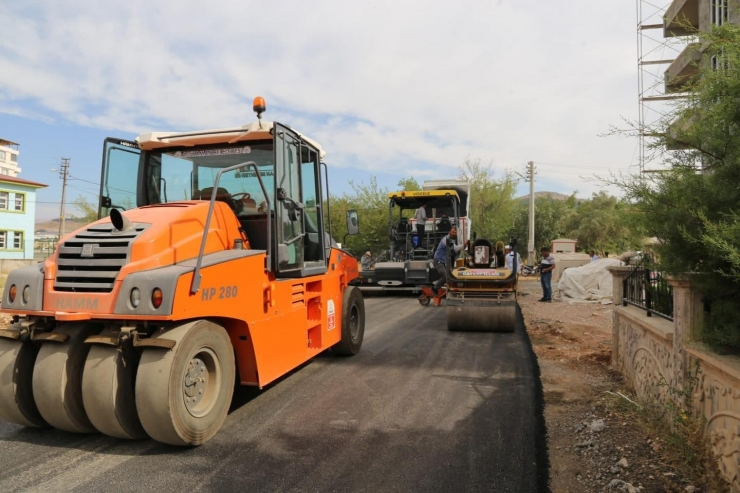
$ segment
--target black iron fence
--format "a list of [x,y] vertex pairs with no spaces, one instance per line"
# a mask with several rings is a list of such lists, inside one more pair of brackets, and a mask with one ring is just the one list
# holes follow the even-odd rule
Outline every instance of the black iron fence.
[[673,292],[664,275],[650,266],[647,261],[643,259],[623,281],[623,306],[632,305],[646,310],[648,316],[656,315],[669,320],[673,321]]

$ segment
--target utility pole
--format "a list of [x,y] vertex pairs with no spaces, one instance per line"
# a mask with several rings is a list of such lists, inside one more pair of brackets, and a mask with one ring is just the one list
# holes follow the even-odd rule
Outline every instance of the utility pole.
[[63,183],[60,212],[60,219],[59,238],[60,242],[64,234],[65,228],[65,210],[66,190],[68,175],[69,164],[70,158],[62,158],[60,173],[60,177],[63,179]]
[[529,161],[528,166],[526,179],[529,181],[530,188],[529,197],[529,223],[528,246],[528,253],[527,262],[530,267],[534,265],[535,255],[535,207],[534,182],[535,170],[533,161]]

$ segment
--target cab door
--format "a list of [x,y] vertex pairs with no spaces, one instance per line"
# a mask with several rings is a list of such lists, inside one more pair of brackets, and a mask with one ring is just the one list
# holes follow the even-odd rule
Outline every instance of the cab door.
[[303,205],[301,201],[301,190],[299,148],[299,138],[293,131],[282,125],[274,123],[276,159],[275,203],[276,213],[276,235],[277,241],[276,250],[277,274],[284,277],[300,277],[304,264],[304,238],[305,234]]
[[276,270],[279,277],[303,277],[320,274],[326,272],[326,258],[323,209],[321,199],[319,152],[294,131],[283,125],[275,122],[274,127],[276,158],[275,201],[276,215]]
[[98,218],[107,217],[112,209],[128,210],[138,207],[137,195],[138,187],[141,150],[136,142],[128,141],[123,139],[107,138],[105,142],[102,162],[99,210]]

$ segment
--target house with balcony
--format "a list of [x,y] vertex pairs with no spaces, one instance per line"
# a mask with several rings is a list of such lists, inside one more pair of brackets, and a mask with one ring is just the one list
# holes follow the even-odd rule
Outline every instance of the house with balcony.
[[[730,0],[674,0],[666,10],[663,20],[663,35],[666,39],[683,37],[692,35],[698,31],[708,31],[714,26],[720,26],[728,23],[737,24],[740,20],[740,4]],[[672,61],[664,73],[665,95],[678,95],[690,91],[691,85],[699,71],[700,67],[710,66],[714,69],[718,69],[722,63],[722,53],[707,53],[704,47],[697,43],[688,43],[678,56]],[[682,118],[672,123],[668,129],[668,136],[678,135],[685,130],[698,118],[699,114],[694,114],[689,118]],[[679,150],[687,148],[679,142],[672,142],[667,146],[669,150]]]
[[[720,26],[727,23],[737,24],[740,19],[740,8],[736,2],[728,0],[674,0],[666,11],[664,18],[663,34],[666,39],[671,38],[688,36],[698,31],[708,31],[714,26]],[[689,43],[665,71],[665,93],[676,93],[685,92],[688,88],[692,78],[696,76],[702,63],[708,63],[714,68],[718,68],[721,62],[721,54],[713,53],[705,53],[702,47],[694,43]]]
[[17,177],[21,170],[18,164],[19,148],[19,144],[4,139],[0,139],[0,176],[6,176]]
[[34,259],[34,231],[36,211],[36,191],[47,186],[47,185],[26,180],[0,173],[0,259]]

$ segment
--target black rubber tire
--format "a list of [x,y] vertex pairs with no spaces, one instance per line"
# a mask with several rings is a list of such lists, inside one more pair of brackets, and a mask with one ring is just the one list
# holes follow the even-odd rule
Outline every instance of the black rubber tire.
[[431,299],[427,296],[423,296],[418,299],[420,305],[425,306],[429,306]]
[[63,343],[49,341],[42,344],[35,363],[32,382],[34,399],[41,415],[50,425],[62,430],[75,433],[97,433],[85,412],[82,394],[82,378],[86,359],[91,346],[84,343],[87,336],[100,333],[101,327],[91,324],[74,322],[58,325],[53,332],[69,336],[67,341]]
[[[224,328],[209,321],[201,320],[181,325],[163,333],[156,333],[153,337],[177,342],[171,350],[145,349],[142,354],[137,372],[135,388],[136,408],[142,425],[147,434],[157,441],[178,446],[196,446],[205,443],[219,431],[227,415],[232,400],[236,372],[234,352],[228,333]],[[188,375],[195,358],[206,361],[201,371],[207,370],[203,398],[192,410],[185,401],[190,396],[183,392],[183,384]]]
[[[137,414],[134,391],[136,370],[139,363],[139,357],[136,351],[122,351],[119,347],[96,345],[91,347],[85,363],[82,380],[82,394],[84,407],[88,418],[98,431],[110,436],[126,439],[144,439],[148,438],[142,427]],[[119,331],[108,327],[100,334],[106,336],[117,336]]]
[[44,420],[38,410],[33,396],[32,385],[33,370],[38,353],[38,347],[29,341],[22,342],[17,340],[0,339],[0,419],[28,427],[49,427],[48,423]]
[[333,346],[332,350],[335,354],[343,356],[351,356],[359,353],[364,338],[365,318],[365,310],[364,299],[360,290],[355,287],[351,286],[346,288],[343,296],[342,315],[342,334],[340,342]]

